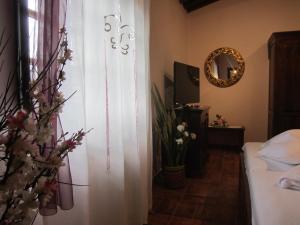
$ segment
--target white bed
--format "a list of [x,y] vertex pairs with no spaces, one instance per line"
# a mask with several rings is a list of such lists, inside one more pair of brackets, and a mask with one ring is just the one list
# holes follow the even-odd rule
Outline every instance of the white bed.
[[255,142],[246,143],[244,147],[244,157],[247,177],[248,179],[251,202],[252,218],[252,225],[300,225],[300,191],[296,191],[292,190],[279,188],[276,183],[279,178],[284,172],[273,171],[269,169],[267,163],[263,160],[259,158],[257,153],[263,143]]

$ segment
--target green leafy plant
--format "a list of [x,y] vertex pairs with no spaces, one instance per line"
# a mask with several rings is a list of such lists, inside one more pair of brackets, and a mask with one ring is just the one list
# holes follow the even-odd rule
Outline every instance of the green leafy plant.
[[152,87],[152,97],[155,108],[156,115],[155,124],[155,128],[161,140],[164,166],[167,167],[175,167],[184,165],[186,153],[188,148],[188,144],[191,139],[196,139],[196,134],[187,132],[187,122],[181,122],[179,118],[176,118],[175,112],[173,108],[167,108],[162,99],[156,86],[154,84]]

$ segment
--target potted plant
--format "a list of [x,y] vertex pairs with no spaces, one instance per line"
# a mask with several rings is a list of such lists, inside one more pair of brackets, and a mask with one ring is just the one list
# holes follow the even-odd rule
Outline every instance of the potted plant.
[[156,115],[155,124],[155,128],[161,140],[162,146],[162,153],[163,165],[164,179],[167,186],[171,188],[179,188],[184,186],[185,182],[185,161],[186,153],[188,148],[188,144],[191,139],[196,139],[196,135],[194,133],[190,133],[187,129],[187,123],[181,121],[177,118],[173,108],[167,108],[162,99],[156,86],[153,84],[152,91],[153,100],[155,107]]

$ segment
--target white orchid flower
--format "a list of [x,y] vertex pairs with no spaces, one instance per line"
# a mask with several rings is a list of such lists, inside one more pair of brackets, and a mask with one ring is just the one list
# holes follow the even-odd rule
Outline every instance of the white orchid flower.
[[183,139],[181,138],[177,139],[176,138],[176,142],[178,145],[183,144]]
[[179,132],[183,132],[185,129],[186,128],[182,125],[178,125],[177,128],[177,129]]
[[191,135],[190,133],[191,139],[195,140],[197,136],[195,133],[191,133]]

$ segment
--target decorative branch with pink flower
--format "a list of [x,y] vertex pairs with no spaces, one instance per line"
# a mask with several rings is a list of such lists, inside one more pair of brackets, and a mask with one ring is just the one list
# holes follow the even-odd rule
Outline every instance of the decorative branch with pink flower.
[[[24,224],[28,223],[32,219],[32,215],[36,213],[39,206],[47,204],[55,192],[58,182],[56,176],[60,167],[64,165],[63,161],[69,152],[72,152],[82,141],[87,132],[80,130],[71,135],[67,132],[60,135],[56,135],[56,119],[64,104],[69,98],[65,99],[60,89],[65,78],[64,68],[68,60],[72,59],[71,51],[68,47],[67,34],[64,28],[60,30],[60,39],[56,50],[51,57],[46,67],[39,72],[35,71],[35,78],[31,82],[28,91],[31,98],[31,106],[26,109],[19,104],[13,105],[16,93],[9,96],[8,91],[12,86],[11,83],[12,77],[9,77],[6,90],[1,99],[0,104],[0,225]],[[45,85],[44,81],[49,80],[48,73],[50,67],[56,65],[57,72],[56,77]]]

